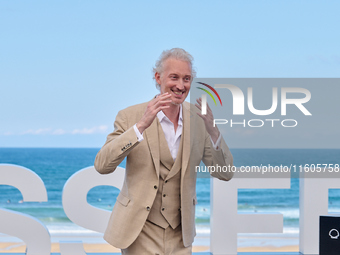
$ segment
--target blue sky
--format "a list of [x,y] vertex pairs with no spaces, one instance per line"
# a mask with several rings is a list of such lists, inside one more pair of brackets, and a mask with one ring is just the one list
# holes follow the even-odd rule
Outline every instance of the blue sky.
[[0,97],[0,147],[102,147],[107,135],[113,128],[113,122],[118,111],[130,105],[150,100],[157,92],[152,77],[152,67],[163,50],[178,47],[184,48],[194,56],[197,76],[209,78],[217,77],[300,77],[313,78],[340,77],[340,36],[338,32],[340,1],[196,1],[10,1],[2,0],[0,4]]

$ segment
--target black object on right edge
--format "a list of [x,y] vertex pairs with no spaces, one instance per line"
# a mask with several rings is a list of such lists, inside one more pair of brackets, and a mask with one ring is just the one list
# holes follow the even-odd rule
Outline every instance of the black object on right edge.
[[319,255],[340,255],[340,215],[338,216],[320,216],[319,227]]

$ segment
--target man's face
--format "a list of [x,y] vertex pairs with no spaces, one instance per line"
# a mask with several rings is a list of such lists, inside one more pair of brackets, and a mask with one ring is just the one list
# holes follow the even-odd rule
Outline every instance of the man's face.
[[171,96],[172,103],[178,105],[183,103],[189,92],[191,84],[191,68],[189,63],[185,61],[179,60],[172,58],[168,58],[164,63],[163,70],[162,74],[156,73],[155,76],[157,83],[160,84],[160,88],[161,94],[168,92]]

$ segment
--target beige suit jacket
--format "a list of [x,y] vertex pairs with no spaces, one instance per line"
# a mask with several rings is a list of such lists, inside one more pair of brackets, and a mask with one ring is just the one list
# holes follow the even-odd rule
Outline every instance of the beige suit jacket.
[[[138,142],[133,126],[140,120],[145,111],[147,103],[137,105],[132,106],[120,111],[117,115],[114,125],[114,132],[108,135],[106,142],[95,158],[95,169],[102,174],[112,173],[125,157],[127,157],[124,183],[115,203],[104,238],[109,243],[118,248],[124,249],[131,245],[141,231],[145,223],[156,195],[159,182],[160,159],[159,146],[168,146],[159,143],[157,124],[157,116],[151,125],[143,132],[144,141]],[[197,203],[196,194],[196,177],[195,166],[199,165],[202,159],[205,165],[232,165],[233,159],[228,147],[222,137],[221,150],[214,150],[202,119],[196,114],[197,108],[184,101],[183,108],[183,147],[180,190],[181,196],[181,216],[183,239],[184,246],[190,246],[196,234],[195,227],[195,207]],[[215,173],[210,174],[222,180],[228,180],[232,179],[232,173]]]

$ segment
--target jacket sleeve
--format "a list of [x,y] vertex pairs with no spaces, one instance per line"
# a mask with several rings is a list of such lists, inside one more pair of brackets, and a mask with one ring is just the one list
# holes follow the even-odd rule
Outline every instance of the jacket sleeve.
[[233,157],[227,145],[222,136],[221,139],[220,148],[217,150],[214,149],[209,135],[210,134],[206,133],[205,142],[205,146],[204,150],[203,161],[206,166],[212,166],[214,169],[214,171],[209,171],[212,176],[222,180],[226,181],[230,180],[233,176],[233,172],[231,171],[233,164]]
[[94,166],[97,171],[102,174],[108,174],[114,171],[116,168],[131,151],[135,146],[139,144],[134,128],[127,121],[126,115],[124,111],[120,111],[117,115],[116,119],[114,123],[114,131],[107,136],[106,142],[96,156]]

